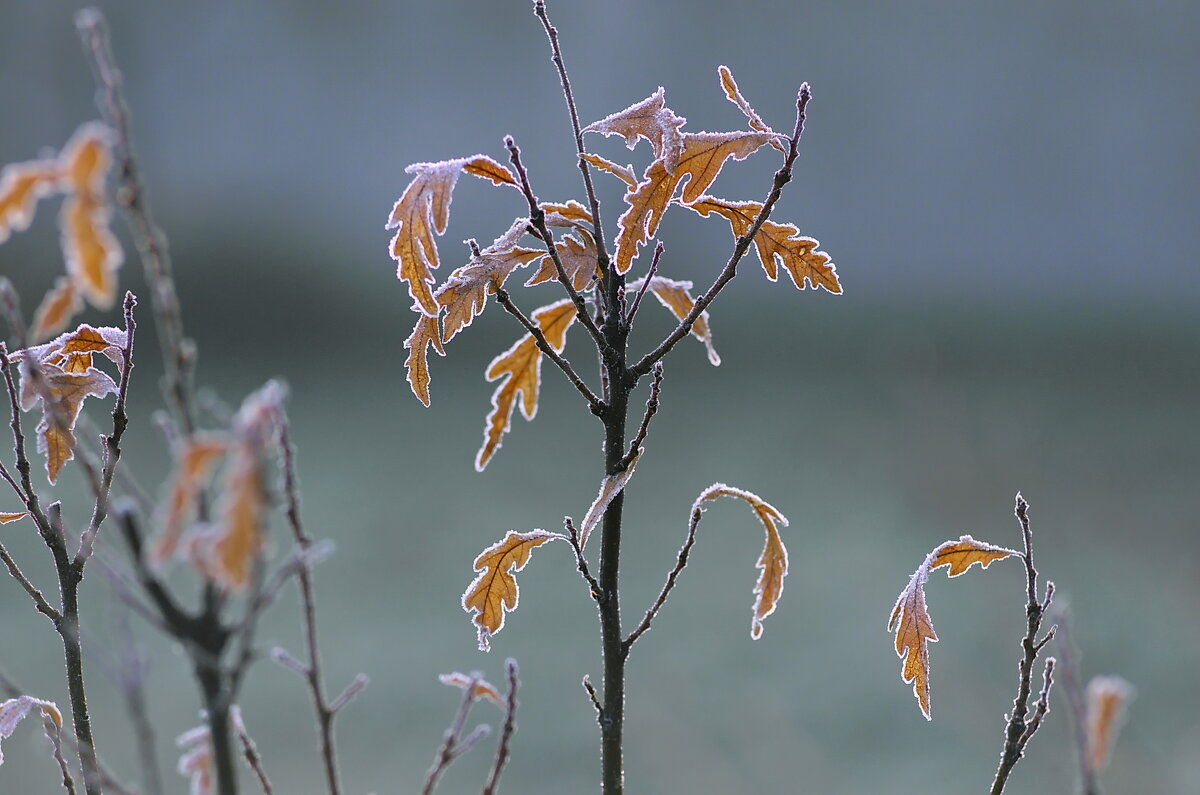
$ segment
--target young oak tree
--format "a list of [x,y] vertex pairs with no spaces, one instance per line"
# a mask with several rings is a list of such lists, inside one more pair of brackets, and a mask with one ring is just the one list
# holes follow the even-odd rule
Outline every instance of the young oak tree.
[[[511,168],[484,154],[407,166],[412,179],[392,209],[386,228],[397,229],[388,249],[414,303],[415,325],[405,344],[409,385],[422,404],[430,403],[429,347],[445,356],[445,345],[471,324],[493,297],[526,332],[488,365],[484,378],[498,382],[474,466],[481,472],[496,455],[517,406],[529,421],[536,415],[543,358],[548,360],[566,377],[604,428],[603,474],[599,494],[578,525],[566,516],[564,533],[511,531],[474,559],[475,577],[462,597],[484,651],[519,599],[514,573],[526,566],[535,548],[556,540],[568,543],[599,611],[604,677],[599,694],[585,678],[601,731],[602,783],[604,793],[622,793],[625,664],[631,647],[649,628],[686,565],[705,503],[722,495],[746,501],[764,526],[766,540],[759,559],[751,635],[758,638],[781,597],[788,558],[778,529],[788,523],[781,512],[752,492],[718,483],[702,491],[692,507],[686,539],[660,593],[631,631],[626,629],[621,615],[619,581],[624,491],[631,479],[659,401],[664,358],[689,334],[704,342],[712,365],[720,362],[712,344],[707,308],[736,274],[752,245],[769,280],[776,280],[781,265],[797,289],[843,290],[829,256],[795,226],[770,220],[771,212],[792,175],[811,92],[806,82],[799,88],[792,134],[775,133],[744,98],[727,67],[717,69],[724,96],[746,116],[747,129],[718,132],[685,131],[686,120],[667,106],[663,88],[622,110],[582,127],[555,28],[550,22],[543,0],[534,0],[534,11],[545,30],[567,104],[585,200],[542,201],[534,191],[521,151],[511,137],[504,138]],[[462,172],[523,195],[526,211],[486,248],[468,240],[471,256],[439,285],[433,273],[441,265],[435,237],[446,233],[453,188]],[[660,276],[664,245],[658,241],[647,259],[643,250],[655,237],[665,213],[675,207],[727,220],[735,240],[727,261],[711,285],[694,298],[692,281]],[[764,147],[774,148],[783,159],[764,201],[734,201],[707,194],[726,162],[743,160]],[[679,323],[655,348],[639,354],[629,350],[629,334],[648,291],[674,315]],[[647,141],[652,158],[640,175],[585,149],[585,134],[620,135],[630,149]],[[606,233],[592,178],[598,171],[625,183],[623,208],[612,240]],[[515,270],[533,269],[523,287],[555,283],[566,296],[527,312],[518,307],[506,286]],[[578,321],[600,368],[600,386],[589,385],[565,354],[568,330]],[[652,378],[645,410],[631,440],[628,423],[634,389],[648,376]],[[586,542],[599,529],[599,567],[596,575]]]

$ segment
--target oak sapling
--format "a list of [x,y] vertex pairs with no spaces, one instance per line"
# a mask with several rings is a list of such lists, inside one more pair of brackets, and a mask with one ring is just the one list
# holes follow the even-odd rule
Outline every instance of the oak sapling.
[[[659,596],[632,632],[623,631],[618,586],[624,491],[629,486],[660,399],[664,358],[689,334],[704,343],[711,364],[718,365],[707,308],[736,274],[741,260],[753,245],[768,279],[775,281],[782,266],[795,286],[841,293],[839,278],[829,256],[795,226],[770,220],[770,214],[792,175],[811,91],[806,83],[799,87],[791,135],[774,132],[743,96],[727,67],[717,69],[723,95],[743,113],[748,129],[719,132],[687,132],[686,120],[667,106],[664,89],[585,127],[581,124],[555,27],[549,21],[543,0],[533,0],[534,11],[546,33],[566,101],[583,187],[583,200],[541,201],[534,190],[524,156],[512,137],[503,139],[510,167],[484,154],[407,166],[413,176],[388,216],[387,228],[396,230],[388,249],[413,302],[415,325],[406,342],[408,382],[420,402],[430,405],[429,347],[445,356],[445,345],[472,324],[493,296],[526,333],[487,366],[485,379],[497,382],[475,465],[480,472],[496,457],[517,406],[529,421],[537,411],[543,359],[547,359],[564,375],[604,427],[603,477],[598,497],[578,526],[567,516],[564,534],[542,530],[511,531],[474,559],[475,578],[461,599],[485,650],[519,600],[515,573],[527,564],[535,548],[553,541],[567,541],[599,611],[604,667],[602,694],[587,684],[601,729],[603,792],[621,793],[625,663],[631,647],[649,628],[687,562],[705,502],[723,495],[749,503],[767,531],[759,566],[751,636],[760,637],[764,620],[776,607],[787,571],[787,555],[778,529],[788,523],[779,511],[749,491],[717,484],[701,493],[692,509],[686,540]],[[434,274],[441,262],[435,238],[447,232],[452,191],[462,172],[521,193],[527,213],[502,227],[506,230],[486,248],[469,239],[470,257],[438,286]],[[641,252],[656,236],[665,213],[676,206],[727,220],[735,241],[724,267],[702,294],[693,297],[693,280],[662,277],[664,245],[657,241],[648,263]],[[707,194],[724,165],[770,146],[782,155],[782,162],[763,201],[732,201]],[[628,347],[630,332],[647,291],[675,316],[678,324],[657,346],[635,357]],[[585,134],[620,135],[631,150],[647,141],[652,157],[640,173],[585,149]],[[615,238],[607,237],[593,183],[594,172],[608,175],[624,183],[624,211],[617,220]],[[506,287],[515,270],[533,268],[525,288],[556,282],[565,297],[526,312]],[[566,356],[567,331],[578,321],[600,368],[599,385],[590,385]],[[633,391],[646,376],[653,376],[646,411],[631,441],[627,429]],[[600,534],[599,570],[595,576],[586,544],[594,527]]]

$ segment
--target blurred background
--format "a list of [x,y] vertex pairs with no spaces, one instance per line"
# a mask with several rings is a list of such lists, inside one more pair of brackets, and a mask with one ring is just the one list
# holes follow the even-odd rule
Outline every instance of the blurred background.
[[[748,636],[761,529],[743,505],[714,504],[679,588],[630,659],[626,774],[630,792],[964,793],[985,790],[996,767],[1024,624],[1023,571],[1013,560],[953,582],[934,576],[927,597],[942,642],[931,647],[933,722],[922,719],[884,626],[895,597],[929,549],[964,532],[1009,547],[1021,543],[1011,507],[1019,489],[1031,503],[1039,568],[1071,606],[1084,674],[1120,673],[1139,691],[1105,780],[1109,792],[1200,792],[1200,543],[1197,539],[1200,360],[1200,205],[1198,4],[1166,1],[912,3],[552,1],[584,124],[665,88],[690,130],[742,129],[745,119],[721,97],[715,67],[729,64],[748,99],[776,129],[790,129],[798,83],[814,86],[797,174],[774,215],[819,239],[838,265],[844,296],[769,283],[751,260],[712,309],[718,369],[692,339],[668,360],[662,407],[628,494],[623,593],[628,623],[641,616],[673,562],[695,494],[718,479],[757,492],[789,516],[790,573],[781,605],[757,643]],[[582,516],[600,484],[600,427],[551,367],[534,424],[519,419],[483,475],[472,468],[492,390],[481,372],[521,331],[494,307],[433,363],[433,408],[422,408],[403,381],[410,300],[387,254],[386,215],[407,183],[406,164],[483,152],[503,160],[502,135],[516,136],[542,199],[582,198],[566,114],[544,36],[526,1],[104,3],[134,117],[135,140],[158,220],[170,237],[187,330],[201,346],[198,382],[232,406],[271,376],[287,380],[309,531],[338,545],[318,574],[320,632],[332,691],[363,670],[373,682],[338,724],[347,792],[416,792],[459,698],[436,674],[474,669],[499,682],[506,656],[521,663],[520,726],[503,790],[533,794],[596,791],[599,735],[579,679],[601,675],[596,615],[566,546],[540,549],[520,578],[523,601],[484,656],[459,602],[475,555],[510,529],[559,528],[563,514]],[[77,44],[71,3],[6,0],[0,12],[0,162],[23,161],[60,146],[95,112],[91,74]],[[253,667],[240,703],[279,793],[316,793],[320,776],[307,696],[298,678],[264,660]],[[136,759],[121,700],[102,670],[119,660],[121,614],[97,568],[85,584],[99,750],[131,779]],[[13,582],[0,583],[1,667],[28,691],[67,705],[58,640]],[[152,649],[148,696],[170,791],[184,791],[171,738],[198,723],[196,695],[180,654],[134,622],[135,634]],[[155,421],[160,366],[144,300],[126,462],[155,491],[170,461]],[[663,223],[663,275],[708,285],[732,247],[726,222],[677,212]],[[518,195],[463,177],[442,246],[443,274],[466,259],[465,237],[491,241],[523,210]],[[0,272],[15,281],[29,313],[62,270],[53,206],[43,206],[31,229],[0,246]],[[1057,692],[1051,714],[1010,783],[1012,793],[1072,792],[1075,766],[1065,706]],[[54,771],[37,728],[24,727],[6,743],[0,791],[53,792]],[[722,173],[713,194],[761,201],[778,158],[767,149]],[[43,587],[53,587],[47,556],[21,523],[4,527],[4,541]],[[300,651],[298,616],[291,590],[267,615],[260,639]],[[450,769],[444,792],[473,792],[491,761],[489,740]],[[644,351],[670,328],[657,304],[644,310],[633,345]],[[87,509],[77,471],[55,489],[76,524]],[[648,154],[595,136],[594,150],[641,169]],[[146,289],[123,224],[122,289]],[[620,209],[618,184],[601,177],[608,230]],[[584,333],[574,330],[566,352],[590,375]],[[560,297],[548,285],[520,298],[527,310]],[[87,322],[117,324],[117,316],[87,311]],[[495,710],[481,703],[476,716],[497,726]],[[276,557],[289,548],[276,518]]]

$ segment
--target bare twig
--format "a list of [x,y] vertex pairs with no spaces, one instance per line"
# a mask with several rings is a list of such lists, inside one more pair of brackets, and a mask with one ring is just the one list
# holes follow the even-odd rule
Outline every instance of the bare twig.
[[444,734],[443,742],[438,751],[433,765],[427,773],[421,795],[431,795],[435,788],[438,780],[453,761],[468,750],[491,729],[485,725],[480,725],[464,739],[459,739],[465,725],[468,714],[476,698],[476,688],[481,678],[480,673],[473,673],[470,677],[454,719]]
[[264,795],[272,795],[273,790],[262,763],[262,759],[256,745],[246,730],[244,725],[240,719],[234,721],[236,733],[242,747],[243,756],[256,777]]
[[646,407],[640,426],[622,463],[622,469],[628,468],[638,453],[647,434],[650,422],[658,411],[661,386],[663,378],[663,365],[661,361],[655,364],[653,372],[654,377]]
[[51,744],[53,756],[59,767],[62,785],[69,795],[76,795],[76,788],[65,758],[62,752],[61,732],[59,726],[51,717],[43,715],[43,724],[45,733]]
[[655,362],[659,361],[682,339],[690,333],[692,326],[725,286],[736,275],[738,263],[747,252],[755,236],[769,217],[772,210],[782,193],[783,188],[792,178],[793,167],[798,155],[798,146],[803,130],[807,105],[812,96],[809,84],[803,83],[798,93],[796,121],[784,163],[775,175],[772,187],[759,213],[745,235],[738,238],[728,262],[708,290],[698,298],[692,308],[671,334],[656,348],[647,354],[629,369],[632,376],[638,378],[648,373]]
[[1054,618],[1059,629],[1056,646],[1060,663],[1062,688],[1071,718],[1072,732],[1077,754],[1081,795],[1099,795],[1100,790],[1095,771],[1089,761],[1089,745],[1087,733],[1087,716],[1082,684],[1080,678],[1079,655],[1070,635],[1070,621],[1068,611],[1064,608],[1058,608]]
[[570,516],[564,518],[564,526],[567,531],[567,538],[576,556],[577,568],[589,586],[592,598],[598,601],[602,598],[603,594],[600,584],[591,573],[580,542],[579,533]]
[[506,695],[505,718],[494,762],[487,781],[480,795],[494,795],[501,774],[510,754],[510,745],[512,737],[516,730],[515,718],[518,703],[516,697],[518,687],[520,683],[517,677],[518,669],[516,661],[510,658],[506,662],[506,670],[508,681],[508,690]]
[[604,403],[581,379],[568,361],[551,346],[539,326],[533,323],[515,304],[505,289],[497,285],[496,290],[497,301],[522,324],[533,338],[539,350],[549,358],[566,376],[570,382],[588,402],[590,412],[598,415],[604,411]]
[[582,680],[582,685],[587,693],[592,704],[596,712],[599,721],[603,721],[604,710],[599,698],[598,694],[591,682],[589,676],[585,675]]
[[650,627],[652,621],[665,602],[674,586],[679,575],[687,564],[689,555],[695,541],[697,528],[703,514],[701,508],[695,507],[690,518],[687,536],[683,545],[677,554],[676,564],[669,574],[657,598],[645,614],[642,620],[623,642],[624,650],[627,655],[630,648]]
[[1037,637],[1043,618],[1051,603],[1054,591],[1053,584],[1048,581],[1044,600],[1039,601],[1037,594],[1037,573],[1033,560],[1033,540],[1028,513],[1029,506],[1019,492],[1016,498],[1015,514],[1021,526],[1024,545],[1023,559],[1027,577],[1027,629],[1021,643],[1023,656],[1019,662],[1019,685],[1012,712],[1008,717],[1001,759],[989,795],[1001,795],[1012,770],[1022,757],[1027,744],[1040,725],[1048,705],[1049,690],[1052,684],[1053,662],[1048,660],[1041,697],[1035,706],[1033,715],[1029,716],[1029,701],[1032,691],[1033,669],[1040,649],[1053,635],[1053,627],[1040,642]]
[[38,611],[45,615],[52,621],[56,622],[61,621],[62,616],[45,598],[41,592],[24,574],[3,544],[0,544],[0,558],[8,570],[13,579],[17,581],[33,601]]
[[631,328],[645,294],[656,274],[661,257],[665,247],[661,241],[657,241],[648,271],[643,279],[633,302],[625,318],[625,324]]

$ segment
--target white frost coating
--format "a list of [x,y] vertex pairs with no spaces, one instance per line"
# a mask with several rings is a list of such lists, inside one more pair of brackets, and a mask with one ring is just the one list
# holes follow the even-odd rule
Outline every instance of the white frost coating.
[[687,119],[678,115],[665,105],[665,90],[660,86],[655,93],[645,99],[585,127],[582,132],[598,132],[606,136],[619,135],[625,138],[627,149],[634,149],[639,139],[644,138],[651,143],[656,159],[663,159],[667,172],[673,174],[678,166],[683,147],[683,139],[681,130]]
[[[52,702],[29,696],[20,696],[8,700],[0,704],[0,739],[7,739],[12,735],[18,725],[30,712],[35,706],[39,707],[42,715],[51,719],[59,729],[62,724],[62,716],[56,705]],[[2,751],[0,751],[0,765],[4,759]]]
[[590,507],[581,524],[579,531],[580,535],[579,544],[581,549],[585,548],[589,535],[611,502],[621,492],[632,476],[644,448],[639,448],[637,454],[632,458],[628,467],[621,472],[605,478],[602,483],[597,497]]

